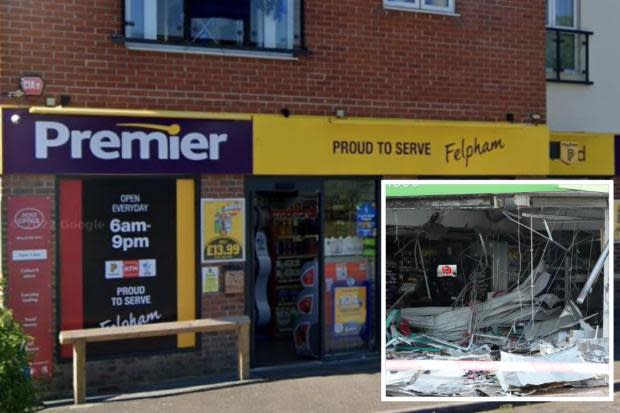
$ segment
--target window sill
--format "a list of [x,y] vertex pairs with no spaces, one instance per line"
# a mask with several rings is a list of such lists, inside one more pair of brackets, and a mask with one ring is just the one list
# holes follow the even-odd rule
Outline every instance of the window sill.
[[461,15],[455,12],[435,10],[430,10],[410,7],[404,6],[392,5],[388,5],[384,4],[383,7],[386,10],[398,11],[418,13],[431,14],[448,16],[455,17],[460,17]]
[[214,56],[240,57],[264,59],[286,60],[295,61],[299,60],[298,55],[303,51],[279,51],[259,50],[228,48],[219,48],[203,46],[195,46],[159,43],[133,41],[127,40],[124,45],[130,50],[143,51],[183,53]]
[[594,83],[595,82],[589,81],[571,80],[565,79],[567,80],[550,79],[546,79],[547,82],[552,83],[566,84],[587,85],[593,85]]

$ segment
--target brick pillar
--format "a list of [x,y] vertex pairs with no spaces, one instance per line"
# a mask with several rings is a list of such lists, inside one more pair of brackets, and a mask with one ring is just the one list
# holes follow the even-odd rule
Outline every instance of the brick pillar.
[[[229,264],[218,265],[220,276],[220,290],[216,293],[202,294],[202,318],[209,318],[238,315],[243,315],[245,311],[245,282],[242,288],[231,291],[226,289],[226,279],[236,273],[240,272],[244,274],[243,278],[245,281],[245,263],[233,263]],[[211,333],[202,335],[202,353],[208,364],[217,370],[223,369],[228,370],[235,367],[236,359],[236,335],[232,333]],[[244,198],[244,175],[206,175],[201,177],[201,198]],[[248,248],[249,243],[246,239],[246,260],[250,259]],[[246,220],[250,213],[246,210]]]

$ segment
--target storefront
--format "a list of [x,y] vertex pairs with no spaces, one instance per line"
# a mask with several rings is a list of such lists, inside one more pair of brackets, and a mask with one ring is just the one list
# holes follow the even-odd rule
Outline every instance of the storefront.
[[[237,314],[243,314],[243,274],[245,259],[222,258],[217,265],[223,280],[240,278],[237,289],[215,280],[216,288],[203,295],[208,283],[202,282],[204,257],[201,252],[201,205],[208,199],[243,198],[243,179],[252,172],[252,123],[248,116],[213,115],[85,110],[81,112],[40,113],[35,109],[3,109],[2,114],[3,150],[3,222],[8,226],[3,246],[6,252],[7,304],[34,340],[28,347],[34,355],[32,371],[34,377],[49,380],[51,389],[63,389],[69,386],[71,348],[58,346],[59,331],[88,328],[104,328],[222,316],[229,310],[211,303],[229,301]],[[112,383],[158,380],[167,376],[204,374],[226,368],[205,357],[203,350],[210,346],[226,357],[225,340],[187,334],[153,339],[141,339],[89,345],[87,351],[93,371],[88,374],[95,383],[110,382],[108,370],[114,371]],[[245,232],[245,219],[242,214],[235,230]],[[245,255],[245,246],[241,240],[237,247]],[[137,360],[139,365],[128,366],[127,360]],[[213,226],[206,233],[215,235]]]
[[[449,176],[548,175],[548,132],[544,126],[458,122],[408,121],[389,119],[342,119],[302,116],[290,117],[255,115],[254,120],[254,177],[247,180],[246,191],[252,217],[249,234],[257,254],[248,272],[252,274],[248,300],[257,310],[253,323],[254,339],[254,366],[297,360],[311,356],[325,358],[355,351],[376,350],[379,340],[378,317],[380,296],[378,270],[379,183],[383,176]],[[319,284],[304,286],[302,274],[315,273]]]
[[[46,368],[34,375],[52,378],[51,388],[68,388],[69,366],[66,349],[61,349],[56,338],[61,330],[248,314],[252,320],[252,366],[257,367],[305,360],[328,359],[349,354],[377,350],[379,299],[379,181],[386,176],[545,176],[549,174],[549,139],[547,127],[524,124],[356,119],[318,117],[44,108],[4,109],[2,114],[3,158],[3,219],[9,232],[3,243],[8,265],[3,271],[8,279],[7,303],[36,340],[31,349]],[[224,333],[173,337],[168,340],[139,340],[88,348],[92,383],[127,383],[198,374],[211,374],[235,369],[233,339]],[[13,226],[12,222],[39,221],[45,231],[23,244],[29,230]],[[38,293],[38,312],[32,313],[25,296]],[[141,366],[139,378],[127,364],[128,357]],[[114,378],[104,372],[116,368]]]
[[284,177],[254,178],[248,180],[246,187],[251,212],[250,235],[255,253],[250,272],[249,302],[256,310],[253,321],[254,341],[254,365],[258,366],[303,359],[327,357],[349,352],[370,351],[375,350],[378,293],[377,262],[377,179]]

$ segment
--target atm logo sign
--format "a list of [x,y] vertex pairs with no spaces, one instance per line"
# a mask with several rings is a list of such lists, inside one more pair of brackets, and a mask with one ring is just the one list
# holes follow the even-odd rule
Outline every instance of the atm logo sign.
[[156,276],[156,259],[143,259],[141,260],[115,260],[105,261],[105,277],[107,280],[137,278],[147,278]]

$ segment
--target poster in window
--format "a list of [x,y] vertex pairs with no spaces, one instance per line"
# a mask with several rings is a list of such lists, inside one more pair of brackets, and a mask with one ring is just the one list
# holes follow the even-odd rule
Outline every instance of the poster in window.
[[202,233],[201,254],[203,263],[240,262],[245,261],[245,199],[241,198],[234,199],[203,199],[201,203],[201,229]]
[[370,237],[374,237],[376,232],[376,209],[374,203],[370,202],[364,202],[356,204],[356,233],[358,237],[366,238]]
[[215,293],[219,292],[220,288],[219,277],[219,267],[215,266],[211,266],[207,267],[202,267],[202,293]]
[[[146,179],[111,179],[69,180],[61,182],[60,201],[61,235],[60,243],[61,265],[61,328],[109,328],[133,326],[195,318],[195,287],[197,276],[195,272],[195,237],[192,233],[195,210],[193,180]],[[98,355],[169,350],[190,345],[179,345],[180,337],[172,336],[89,344],[88,354]]]
[[335,320],[333,333],[337,336],[343,336],[358,335],[366,324],[367,318],[367,310],[366,306],[367,298],[367,290],[365,286],[360,287],[339,287],[334,289],[334,308],[335,313],[334,320]]

